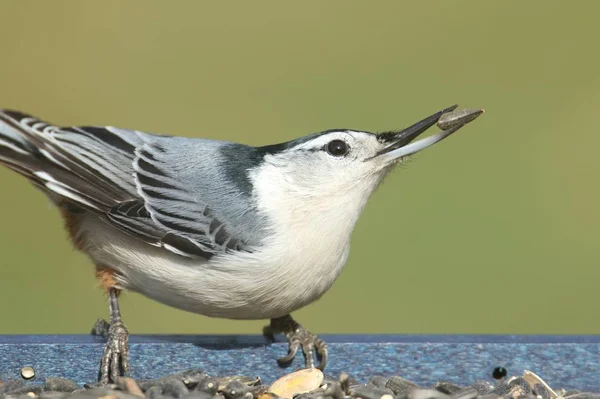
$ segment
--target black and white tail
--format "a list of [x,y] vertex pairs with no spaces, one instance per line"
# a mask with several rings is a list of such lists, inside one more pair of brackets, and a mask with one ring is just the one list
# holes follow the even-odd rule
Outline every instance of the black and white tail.
[[81,127],[59,128],[20,112],[8,110],[0,110],[0,163],[28,178],[33,184],[46,191],[64,198],[77,205],[90,210],[105,212],[117,204],[135,197],[135,184],[132,178],[134,151],[141,141],[136,132],[122,129],[94,127]]

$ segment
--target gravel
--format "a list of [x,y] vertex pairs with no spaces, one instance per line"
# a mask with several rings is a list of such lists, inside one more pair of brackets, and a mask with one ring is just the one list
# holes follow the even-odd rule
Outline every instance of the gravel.
[[[43,384],[14,380],[0,381],[0,397],[7,398],[38,399],[88,399],[92,398],[113,399],[138,399],[142,398],[159,399],[181,398],[190,399],[281,399],[276,395],[269,392],[269,386],[262,383],[260,379],[242,376],[209,376],[204,370],[189,370],[184,372],[170,375],[159,379],[137,381],[130,378],[121,378],[114,384],[99,386],[94,383],[80,387],[75,382],[62,378],[47,378]],[[400,376],[386,377],[378,375],[371,377],[365,384],[344,373],[338,378],[326,375],[321,377],[322,381],[319,388],[310,392],[300,392],[294,395],[292,399],[347,399],[351,398],[372,399],[493,399],[504,398],[517,399],[521,398],[534,399],[600,399],[600,394],[577,391],[554,390],[533,373],[529,372],[523,376],[504,377],[493,385],[486,381],[477,381],[469,386],[462,386],[446,381],[439,381],[431,387],[422,387]],[[299,382],[292,379],[289,383],[294,386]]]

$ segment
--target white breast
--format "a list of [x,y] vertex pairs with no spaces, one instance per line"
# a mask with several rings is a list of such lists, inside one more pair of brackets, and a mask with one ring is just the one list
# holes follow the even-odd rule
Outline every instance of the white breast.
[[339,273],[346,260],[348,252],[348,240],[337,242],[328,241],[325,231],[296,231],[299,235],[294,238],[278,236],[278,240],[271,239],[261,250],[250,253],[213,257],[209,262],[186,258],[144,243],[116,229],[90,214],[84,217],[80,226],[90,244],[87,252],[97,264],[106,265],[118,271],[121,276],[119,280],[122,288],[138,292],[152,299],[177,308],[208,316],[238,319],[263,319],[282,316],[306,305],[321,296],[331,285]]

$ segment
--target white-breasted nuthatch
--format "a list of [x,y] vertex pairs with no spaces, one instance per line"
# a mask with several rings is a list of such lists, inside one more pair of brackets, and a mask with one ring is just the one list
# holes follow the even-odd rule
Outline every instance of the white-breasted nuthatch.
[[[100,382],[105,383],[128,371],[128,332],[121,318],[117,299],[120,291],[129,289],[170,306],[208,316],[235,319],[272,319],[263,333],[267,336],[283,332],[290,343],[288,355],[278,360],[283,363],[291,361],[301,346],[308,366],[313,366],[318,357],[322,369],[327,361],[326,344],[293,320],[290,313],[318,299],[329,289],[347,261],[351,232],[368,198],[392,168],[409,156],[449,136],[480,114],[481,110],[451,112],[454,106],[436,113],[403,130],[375,134],[363,131],[336,128],[280,144],[256,147],[222,141],[167,136],[111,127],[56,127],[25,114],[11,110],[0,111],[0,163],[23,175],[46,193],[61,210],[69,233],[76,247],[89,255],[95,265],[98,278],[109,297],[110,319],[107,342],[101,363]],[[436,122],[446,130],[418,141],[412,141]]]

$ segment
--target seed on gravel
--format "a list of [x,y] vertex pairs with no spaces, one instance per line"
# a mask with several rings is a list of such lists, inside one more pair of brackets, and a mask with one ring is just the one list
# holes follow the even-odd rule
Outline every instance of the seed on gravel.
[[[108,399],[108,397],[117,398],[115,388],[111,387],[95,387],[77,394],[77,397],[81,398],[84,397],[91,398],[89,397],[99,398],[104,397]],[[123,397],[130,396],[122,392]]]
[[154,385],[156,386],[149,387],[149,388],[145,393],[147,398],[150,399],[157,399],[162,397],[163,391],[162,387],[158,385]]
[[408,399],[448,399],[451,397],[434,389],[414,389],[408,393]]
[[142,391],[146,391],[150,388],[154,386],[162,386],[168,381],[175,379],[175,380],[179,380],[185,384],[187,388],[193,389],[201,381],[207,378],[207,375],[201,370],[197,370],[193,369],[169,375],[168,376],[156,379],[144,380],[140,380],[136,381]]
[[478,397],[479,393],[476,388],[469,387],[456,392],[450,395],[454,399],[474,399]]
[[21,369],[21,375],[23,379],[29,380],[35,377],[35,371],[32,367],[28,366],[26,366]]
[[434,385],[434,389],[446,394],[451,395],[455,393],[464,389],[464,387],[448,381],[439,381]]
[[[329,374],[323,373],[323,384],[333,382],[340,382],[340,379],[336,378],[333,376]],[[344,374],[343,372],[342,374]]]
[[3,385],[0,385],[0,394],[9,393],[14,390],[22,387],[26,384],[21,380],[6,380]]
[[185,384],[180,380],[176,378],[170,378],[162,384],[163,394],[171,396],[175,398],[179,398],[189,393],[189,391]]
[[511,378],[504,383],[497,386],[497,387],[491,392],[500,396],[509,396],[514,397],[523,395],[532,394],[532,390],[530,385],[524,378],[520,377]]
[[196,390],[205,392],[214,395],[217,393],[218,387],[218,381],[216,378],[212,377],[207,377],[209,378],[206,378],[202,381],[196,386]]
[[209,376],[203,370],[199,369],[193,369],[187,370],[176,374],[173,376],[179,378],[190,390],[196,387],[198,383],[199,383]]
[[219,392],[224,390],[230,383],[234,381],[243,385],[246,387],[249,387],[258,385],[261,383],[261,379],[259,377],[253,378],[248,377],[244,376],[234,375],[236,376],[216,377],[217,383],[217,389]]
[[294,396],[294,399],[331,399],[325,395],[325,393],[324,389],[320,388],[308,392],[300,394]]
[[348,395],[351,388],[358,386],[363,386],[363,384],[361,384],[355,379],[344,372],[343,371],[340,375],[339,380],[342,390],[346,395]]
[[302,369],[291,373],[280,378],[272,384],[269,390],[270,392],[274,393],[283,398],[292,399],[294,395],[309,392],[319,387],[323,381],[323,374],[320,369],[313,368],[308,369]]
[[328,381],[327,383],[322,386],[324,396],[328,396],[333,398],[336,399],[343,399],[344,397],[344,393],[343,391],[340,383],[336,381]]
[[249,393],[251,393],[253,397],[253,398],[257,398],[268,392],[269,386],[267,385],[260,385],[256,386],[250,387]]
[[391,390],[396,395],[401,395],[407,393],[412,390],[420,387],[411,381],[410,381],[399,376],[392,376],[387,382],[385,386]]
[[446,113],[441,116],[438,121],[437,125],[440,129],[445,130],[458,126],[466,124],[472,121],[482,114],[485,111],[482,109],[463,109]]
[[524,370],[523,378],[526,380],[533,389],[535,395],[539,395],[546,399],[555,399],[558,395],[543,379],[536,374],[528,370]]
[[185,399],[212,399],[216,396],[202,391],[191,391],[189,394],[185,395]]
[[480,396],[481,395],[485,395],[493,392],[495,388],[492,384],[487,381],[476,381],[467,388],[471,388],[476,389]]
[[225,397],[227,399],[236,399],[244,397],[246,393],[250,392],[250,387],[238,380],[231,380],[226,386],[219,390]]
[[538,383],[533,386],[532,390],[534,395],[538,396],[541,399],[546,399],[555,398],[558,396],[552,396],[550,392],[544,385]]
[[237,381],[242,383],[247,386],[256,386],[261,384],[262,382],[260,377],[253,377],[255,378],[239,375],[234,376],[218,377],[219,391],[221,389],[232,381]]
[[94,382],[96,383],[85,383],[84,382],[83,387],[85,390],[89,390],[91,389],[104,387],[105,388],[110,388],[115,389],[116,387],[116,386],[112,384],[104,385],[106,386],[101,386],[99,382]]
[[68,397],[70,393],[69,392],[59,391],[44,391],[39,394],[40,399],[61,399],[66,398]]
[[64,378],[57,378],[49,377],[45,379],[44,387],[46,391],[66,392],[70,393],[78,389],[78,385],[74,381]]
[[390,388],[380,388],[372,385],[368,385],[364,386],[355,387],[351,388],[349,392],[351,396],[355,398],[370,399],[380,399],[384,396],[393,394]]
[[26,395],[30,393],[34,394],[36,396],[43,391],[43,386],[39,385],[27,385],[14,389],[9,392],[7,390],[6,394],[13,396],[22,395]]
[[381,388],[385,388],[387,383],[389,379],[385,377],[376,375],[376,376],[371,377],[368,382],[367,385],[372,385]]
[[[438,381],[432,389],[419,388],[416,384],[398,376],[389,378],[377,375],[370,378],[367,384],[362,384],[342,372],[338,382],[330,376],[324,376],[318,369],[303,369],[283,377],[273,385],[276,392],[268,392],[270,386],[261,384],[260,379],[241,376],[210,377],[201,370],[190,370],[154,380],[136,381],[130,378],[118,378],[117,383],[101,386],[97,383],[84,384],[84,388],[79,388],[74,381],[61,378],[46,378],[43,384],[31,382],[25,383],[23,379],[9,380],[0,383],[0,398],[5,397],[12,399],[138,399],[142,398],[155,399],[352,399],[600,399],[600,395],[576,390],[566,391],[562,389],[552,390],[538,375],[526,370],[521,377],[515,376],[498,381],[496,388],[487,381],[477,381],[469,387],[462,387],[454,383],[446,381]],[[312,386],[306,386],[307,382],[312,382]],[[282,389],[278,389],[276,384],[280,384]],[[280,397],[277,392],[287,396]],[[145,398],[141,390],[146,392]],[[314,381],[315,373],[318,378]]]
[[266,392],[259,396],[258,395],[258,399],[279,399],[279,396],[271,392]]
[[124,391],[136,396],[144,398],[145,396],[141,389],[135,380],[131,378],[127,377],[120,377],[117,381],[117,386]]

